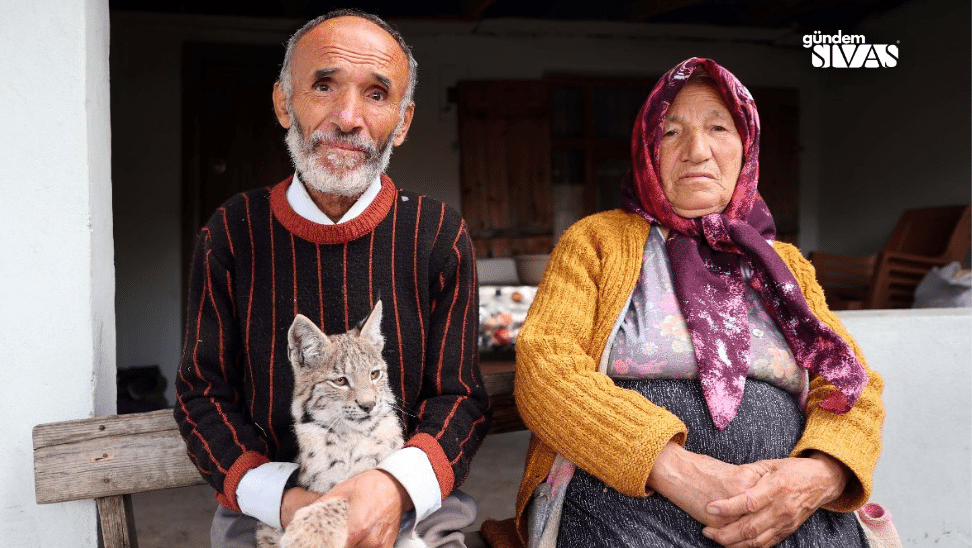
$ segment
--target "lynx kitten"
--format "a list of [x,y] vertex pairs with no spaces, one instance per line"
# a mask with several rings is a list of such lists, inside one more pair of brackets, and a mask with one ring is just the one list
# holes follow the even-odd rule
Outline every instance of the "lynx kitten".
[[[386,364],[381,355],[384,339],[380,331],[382,304],[378,301],[369,315],[359,326],[344,334],[327,336],[307,318],[298,314],[289,331],[289,358],[294,371],[294,390],[291,408],[299,451],[299,484],[312,491],[325,493],[338,483],[359,473],[372,469],[385,457],[403,446],[402,424],[395,413],[395,398],[388,385]],[[299,510],[282,535],[270,526],[259,524],[257,531],[257,548],[344,548],[347,543],[346,523],[349,510],[344,500],[331,500],[312,504]],[[399,538],[396,547],[423,548],[427,545],[413,534]]]

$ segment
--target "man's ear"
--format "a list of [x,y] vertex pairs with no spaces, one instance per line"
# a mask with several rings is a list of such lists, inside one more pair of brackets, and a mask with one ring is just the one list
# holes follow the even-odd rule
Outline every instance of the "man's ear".
[[286,129],[290,128],[292,121],[287,106],[288,99],[285,91],[279,80],[274,84],[272,97],[273,101],[274,111],[281,126]]
[[403,121],[400,127],[395,134],[393,144],[396,147],[400,145],[404,142],[412,120],[415,106],[414,101],[406,107],[403,117]]

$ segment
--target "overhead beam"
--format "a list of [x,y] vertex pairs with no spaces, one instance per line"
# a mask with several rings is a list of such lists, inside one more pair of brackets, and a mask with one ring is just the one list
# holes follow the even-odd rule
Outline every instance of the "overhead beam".
[[644,21],[656,16],[678,10],[687,7],[704,4],[702,0],[636,0],[631,5],[629,14],[632,21]]
[[463,0],[462,5],[462,12],[464,16],[473,19],[480,19],[485,10],[495,3],[496,0]]

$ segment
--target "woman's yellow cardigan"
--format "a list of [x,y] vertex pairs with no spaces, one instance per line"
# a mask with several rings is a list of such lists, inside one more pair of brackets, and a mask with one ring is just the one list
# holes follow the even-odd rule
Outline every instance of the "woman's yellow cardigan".
[[[684,444],[688,429],[677,417],[633,391],[621,389],[597,369],[610,334],[640,275],[642,257],[650,226],[642,217],[618,209],[584,218],[566,231],[558,244],[516,344],[515,398],[522,419],[533,433],[516,502],[516,525],[521,539],[525,539],[526,522],[524,510],[535,488],[546,478],[557,452],[628,496],[645,497],[651,494],[645,487],[655,459],[669,440]],[[866,502],[871,492],[873,471],[880,453],[884,408],[880,398],[884,380],[868,368],[868,384],[852,410],[840,416],[820,408],[818,404],[836,389],[819,376],[811,380],[804,433],[793,451],[794,457],[814,448],[831,455],[847,466],[854,474],[843,494],[825,507],[837,511],[852,511]],[[799,283],[811,310],[848,342],[863,364],[862,352],[827,305],[811,265],[794,246],[777,242],[774,246]]]

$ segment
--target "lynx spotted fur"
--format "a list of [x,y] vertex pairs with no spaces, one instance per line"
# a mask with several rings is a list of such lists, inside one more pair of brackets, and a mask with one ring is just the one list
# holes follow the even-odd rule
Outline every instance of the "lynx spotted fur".
[[[343,334],[327,336],[306,317],[297,314],[289,331],[289,358],[294,371],[294,389],[291,407],[299,449],[298,484],[310,490],[324,494],[338,483],[359,473],[372,469],[385,457],[403,446],[402,425],[395,411],[395,397],[388,385],[387,366],[381,355],[384,339],[380,331],[382,304],[379,300],[362,325]],[[257,530],[257,548],[343,548],[347,543],[346,522],[349,510],[343,499],[315,503],[298,511],[282,535],[270,526],[259,524]],[[395,547],[425,548],[425,543],[413,535],[399,539]]]

